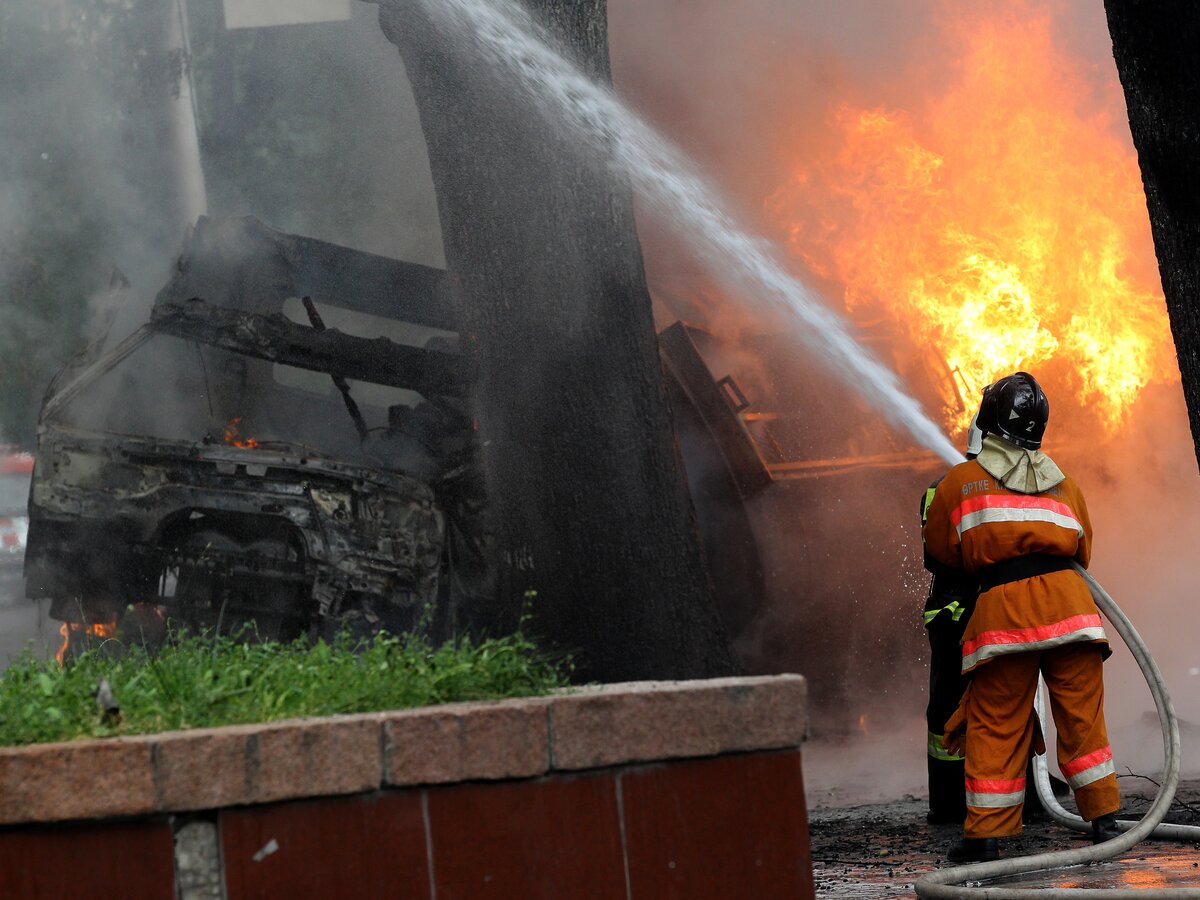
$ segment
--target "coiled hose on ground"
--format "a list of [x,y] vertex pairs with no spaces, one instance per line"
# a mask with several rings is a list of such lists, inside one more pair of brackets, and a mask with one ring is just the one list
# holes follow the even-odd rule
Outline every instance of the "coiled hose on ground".
[[[1128,830],[1110,841],[1077,849],[1004,859],[939,870],[921,877],[914,886],[918,897],[945,898],[985,898],[989,900],[1026,900],[1035,896],[1039,900],[1075,900],[1079,898],[1103,898],[1107,900],[1146,900],[1148,891],[1121,888],[1111,889],[1024,888],[1004,886],[967,886],[966,882],[976,882],[1103,861],[1122,854],[1156,831],[1171,805],[1179,782],[1180,744],[1178,724],[1162,675],[1136,629],[1112,599],[1090,574],[1077,565],[1076,569],[1085,580],[1098,606],[1130,649],[1150,688],[1158,712],[1164,740],[1166,772],[1153,804],[1140,822],[1122,824]],[[1154,896],[1200,900],[1200,888],[1156,888]],[[1062,823],[1074,828],[1070,814],[1062,810],[1067,820]],[[1052,794],[1047,774],[1045,778],[1045,794]],[[1044,761],[1037,777],[1040,786],[1045,768]],[[1160,826],[1170,830],[1186,826]],[[1084,828],[1090,831],[1090,827],[1078,819]],[[1160,836],[1182,837],[1178,833]],[[1046,808],[1062,808],[1056,803]],[[1185,839],[1196,839],[1190,833]]]

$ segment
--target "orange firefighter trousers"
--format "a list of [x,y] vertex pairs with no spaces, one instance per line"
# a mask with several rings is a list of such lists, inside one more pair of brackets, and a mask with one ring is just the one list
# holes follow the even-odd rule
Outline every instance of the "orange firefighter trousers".
[[1073,788],[1081,816],[1087,821],[1119,809],[1119,794],[1103,714],[1102,646],[1091,643],[1073,643],[1043,651],[1018,653],[994,657],[975,671],[964,702],[966,717],[966,786],[969,804],[964,833],[968,838],[1002,837],[1021,833],[1026,765],[1034,735],[1033,702],[1040,668],[1050,695],[1050,706],[1057,731],[1057,759]]

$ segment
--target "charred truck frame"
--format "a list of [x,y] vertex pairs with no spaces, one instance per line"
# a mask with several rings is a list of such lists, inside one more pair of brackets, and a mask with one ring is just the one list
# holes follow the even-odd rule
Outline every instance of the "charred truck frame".
[[[456,304],[445,272],[272,230],[255,219],[200,219],[192,230],[174,275],[156,298],[147,322],[115,346],[90,346],[56,377],[43,404],[31,495],[26,591],[30,598],[51,600],[50,615],[67,623],[68,643],[111,634],[122,625],[159,628],[165,616],[190,626],[227,631],[253,621],[260,636],[278,638],[411,627],[429,610],[434,636],[447,637],[466,623],[485,621],[495,579],[488,542],[485,492],[471,409],[472,360],[459,351]],[[730,377],[715,380],[700,351],[708,333],[677,321],[658,336],[664,373],[721,614],[731,635],[740,632],[757,612],[766,587],[747,504],[775,479],[742,417],[748,403]]]
[[[30,504],[30,529],[26,568],[28,597],[51,599],[51,616],[79,627],[115,627],[128,613],[147,609],[197,627],[229,628],[252,620],[263,636],[284,638],[328,632],[336,622],[406,628],[425,610],[453,606],[448,575],[450,552],[480,551],[478,528],[454,529],[463,508],[475,503],[476,472],[472,420],[463,403],[471,378],[439,286],[443,272],[273,231],[255,220],[199,220],[172,279],[157,296],[149,321],[112,349],[89,348],[56,378],[43,403]],[[348,332],[324,325],[331,312]]]

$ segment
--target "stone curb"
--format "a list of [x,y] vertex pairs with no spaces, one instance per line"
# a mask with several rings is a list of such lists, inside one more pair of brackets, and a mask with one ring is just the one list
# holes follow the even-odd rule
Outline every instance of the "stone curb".
[[0,825],[191,811],[428,784],[537,777],[555,771],[571,771],[655,760],[797,747],[806,736],[806,681],[799,675],[783,675],[679,682],[641,682],[569,689],[549,697],[453,704],[410,710],[222,727],[134,737],[0,748]]
[[530,698],[524,700],[489,703],[457,704],[384,714],[383,735],[385,754],[384,783],[390,786],[531,777],[546,774],[551,767],[547,711],[552,701],[546,698]]
[[152,747],[148,742],[116,739],[7,748],[0,755],[0,823],[56,821],[147,814],[156,809]]
[[576,770],[660,759],[712,756],[729,753],[799,746],[806,734],[806,681],[798,675],[745,678],[712,679],[707,681],[613,684],[556,698],[551,705],[552,767],[557,770]]

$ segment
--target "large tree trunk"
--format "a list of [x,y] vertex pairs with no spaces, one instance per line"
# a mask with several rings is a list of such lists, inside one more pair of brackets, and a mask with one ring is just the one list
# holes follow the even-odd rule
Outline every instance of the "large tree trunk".
[[1104,0],[1117,67],[1126,97],[1130,126],[1141,169],[1156,252],[1179,363],[1192,433],[1200,460],[1200,67],[1197,63],[1200,44],[1200,5],[1193,0]]
[[[382,0],[381,25],[403,56],[421,114],[440,211],[447,262],[462,303],[461,320],[478,362],[477,410],[501,576],[496,607],[511,616],[530,591],[535,628],[559,647],[579,651],[580,677],[605,681],[647,678],[687,678],[729,673],[733,667],[717,617],[671,424],[628,188],[551,124],[500,74],[437,31],[420,0]],[[597,78],[609,78],[605,0],[529,0],[529,7]]]

